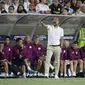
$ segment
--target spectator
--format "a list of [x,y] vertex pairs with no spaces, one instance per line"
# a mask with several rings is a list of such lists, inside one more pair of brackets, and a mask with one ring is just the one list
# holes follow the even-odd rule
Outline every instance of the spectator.
[[71,7],[74,11],[75,9],[77,4],[77,0],[71,0],[70,4],[71,2]]
[[40,3],[38,5],[37,3],[36,10],[37,13],[45,14],[49,14],[50,13],[50,9],[49,8],[47,4],[46,6],[46,0],[40,0]]
[[[38,0],[29,0],[31,6],[33,6],[33,11],[36,12],[36,7],[38,3]],[[30,6],[29,9],[30,11]]]
[[10,1],[8,0],[4,0],[5,4],[5,6],[4,6],[7,13],[9,12],[8,9],[10,5]]
[[29,7],[29,12],[27,13],[35,13],[34,9],[34,5],[32,4],[30,4]]
[[19,4],[17,9],[17,13],[24,13],[22,12],[27,13],[27,11],[25,10],[23,5]]
[[6,4],[2,1],[1,3],[0,1],[0,13],[4,12],[7,13],[4,7],[5,5]]
[[15,13],[14,10],[14,6],[9,6],[8,11],[8,13]]
[[78,0],[77,5],[77,7],[80,7],[80,12],[81,10],[84,14],[85,13],[85,9],[84,0]]
[[64,15],[68,15],[68,9],[64,8],[62,14]]
[[76,7],[75,13],[71,15],[75,15],[80,16],[81,15],[85,15],[80,9],[79,7]]
[[12,0],[15,11],[14,9],[15,14],[17,12],[18,4],[19,4],[18,0]]
[[29,10],[29,5],[30,3],[26,0],[27,1],[23,0],[19,0],[19,4],[23,5],[25,10],[28,12]]
[[68,14],[70,15],[74,13],[74,11],[71,7],[71,5],[69,1],[65,6],[66,9],[68,9]]
[[53,0],[53,3],[48,7],[51,9],[51,13],[54,14],[61,14],[62,12],[62,6],[63,5],[59,4],[58,0]]

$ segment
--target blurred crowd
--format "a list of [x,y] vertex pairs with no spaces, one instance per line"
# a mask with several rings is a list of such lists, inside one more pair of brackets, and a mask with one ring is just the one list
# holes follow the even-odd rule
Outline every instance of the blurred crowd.
[[65,15],[84,15],[85,13],[85,0],[1,0],[0,3],[0,13],[31,13],[46,14],[55,14],[60,15],[58,14]]

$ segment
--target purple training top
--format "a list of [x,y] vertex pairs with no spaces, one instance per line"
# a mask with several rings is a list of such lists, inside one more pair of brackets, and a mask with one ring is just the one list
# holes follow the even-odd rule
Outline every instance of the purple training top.
[[5,59],[7,59],[9,61],[13,60],[12,59],[12,47],[13,46],[9,45],[4,44],[4,46],[3,50]]
[[67,48],[62,48],[61,51],[60,60],[67,60]]
[[74,49],[73,47],[69,47],[68,50],[68,59],[73,60],[77,60],[81,58],[80,53],[80,52],[79,48]]

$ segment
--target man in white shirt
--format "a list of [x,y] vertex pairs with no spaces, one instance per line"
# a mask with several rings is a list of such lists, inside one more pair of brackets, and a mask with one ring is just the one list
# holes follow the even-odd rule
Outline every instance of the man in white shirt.
[[47,3],[46,0],[41,0],[39,4],[38,3],[36,7],[36,11],[37,13],[46,14],[50,14],[50,10],[51,11],[48,5],[45,4]]
[[58,75],[60,63],[60,56],[61,48],[63,44],[63,40],[64,32],[62,28],[58,26],[60,25],[58,25],[59,23],[59,18],[57,17],[55,17],[53,23],[54,21],[54,25],[46,25],[45,23],[41,22],[42,26],[46,27],[48,32],[48,38],[47,51],[46,59],[45,64],[45,77],[49,78],[47,77],[49,77],[49,73],[50,61],[53,54],[54,54],[55,58],[55,62],[54,60],[55,66],[55,78],[59,78]]

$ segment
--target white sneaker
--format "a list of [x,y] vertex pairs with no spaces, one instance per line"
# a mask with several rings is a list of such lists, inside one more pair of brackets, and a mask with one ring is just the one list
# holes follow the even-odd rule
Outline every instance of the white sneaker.
[[22,75],[23,78],[26,78],[26,75]]
[[23,73],[22,77],[25,78],[26,78],[26,73]]
[[67,74],[64,74],[64,77],[67,77]]
[[60,78],[56,75],[55,74],[55,79],[59,79]]
[[74,71],[72,75],[73,76],[74,76],[75,78],[76,74]]
[[5,77],[9,77],[9,74],[7,73],[6,72]]
[[45,78],[49,78],[49,75],[47,74],[44,75]]

